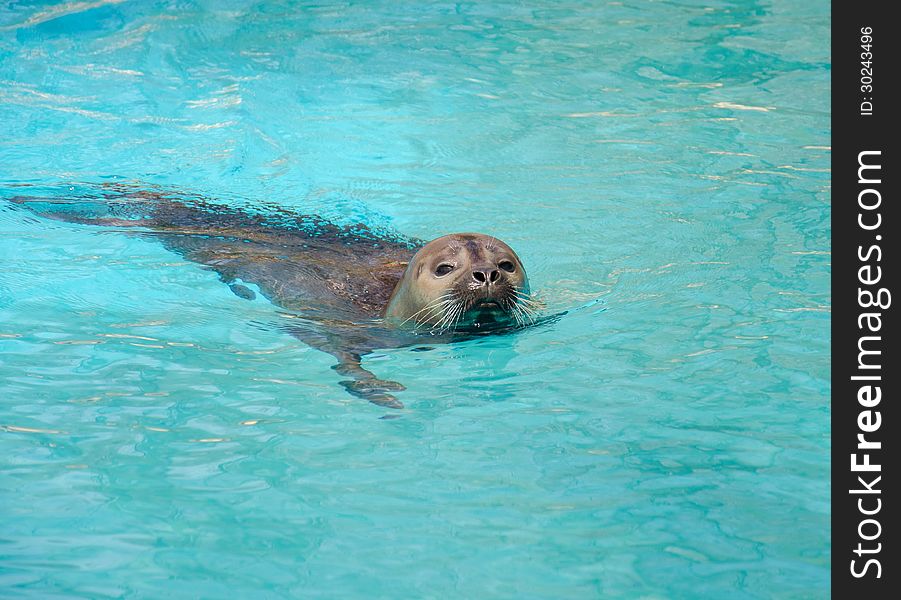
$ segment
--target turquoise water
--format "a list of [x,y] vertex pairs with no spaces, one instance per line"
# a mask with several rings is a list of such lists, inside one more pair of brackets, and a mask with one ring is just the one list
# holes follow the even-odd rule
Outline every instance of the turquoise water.
[[[513,598],[824,598],[829,592],[830,55],[828,2],[803,2],[422,3],[156,2],[96,0],[66,3],[22,1],[0,7],[0,550],[0,595],[4,598],[278,598],[282,597]],[[146,239],[94,227],[36,219],[1,199],[18,194],[66,195],[70,187],[112,181],[157,185],[244,206],[265,201],[342,222],[363,222],[425,239],[466,229],[492,233],[514,246],[550,310],[571,312],[552,326],[418,352],[394,348],[367,357],[366,368],[406,386],[398,412],[347,396],[328,356],[267,325],[278,319],[278,307],[237,297],[213,274]]]

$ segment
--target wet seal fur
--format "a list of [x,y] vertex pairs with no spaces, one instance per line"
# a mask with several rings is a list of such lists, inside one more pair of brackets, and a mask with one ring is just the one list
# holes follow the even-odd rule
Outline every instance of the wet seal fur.
[[493,237],[475,233],[451,234],[427,243],[369,229],[363,225],[339,226],[315,216],[294,214],[274,205],[259,213],[220,205],[182,193],[125,184],[108,184],[69,192],[63,197],[16,196],[8,200],[42,217],[73,223],[112,227],[158,240],[168,249],[217,273],[237,296],[251,301],[257,294],[245,284],[254,284],[266,298],[289,312],[282,313],[288,323],[277,325],[309,345],[334,356],[339,362],[332,368],[349,379],[340,382],[349,393],[385,407],[402,408],[402,403],[392,394],[405,388],[397,382],[382,380],[361,366],[362,357],[378,349],[423,345],[425,332],[429,343],[455,341],[489,333],[508,332],[555,317],[538,317],[541,306],[531,295],[525,269],[512,248]]

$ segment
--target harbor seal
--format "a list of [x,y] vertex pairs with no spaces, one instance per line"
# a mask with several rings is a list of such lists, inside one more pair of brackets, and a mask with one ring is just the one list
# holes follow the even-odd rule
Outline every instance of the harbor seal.
[[61,221],[114,228],[160,241],[166,248],[217,273],[236,295],[249,301],[256,298],[253,285],[270,301],[285,311],[276,326],[309,345],[336,357],[335,371],[348,378],[339,382],[348,392],[382,406],[398,408],[403,406],[393,393],[405,389],[400,383],[382,380],[362,366],[363,357],[377,349],[422,346],[425,332],[429,343],[455,341],[482,334],[509,332],[539,321],[540,304],[531,296],[526,272],[517,254],[506,244],[488,235],[470,233],[445,235],[428,243],[360,225],[341,226],[313,215],[297,215],[277,206],[257,202],[252,210],[223,205],[181,192],[118,183],[71,190],[60,196],[16,196],[8,200],[40,216]]

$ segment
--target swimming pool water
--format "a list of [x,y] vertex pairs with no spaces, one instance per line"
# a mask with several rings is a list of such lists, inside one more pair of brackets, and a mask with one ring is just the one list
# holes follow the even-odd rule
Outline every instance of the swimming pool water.
[[[795,1],[537,2],[533,3],[161,1],[25,2],[0,8],[0,523],[0,596],[7,598],[222,598],[337,597],[526,598],[824,598],[829,594],[830,51],[828,3]],[[399,348],[370,355],[365,364],[381,377],[405,384],[403,412],[380,408],[345,394],[328,356],[271,327],[280,310],[263,299],[248,301],[232,294],[215,275],[146,239],[99,228],[37,219],[4,200],[16,194],[71,195],[86,185],[119,181],[162,186],[242,206],[265,202],[343,222],[361,222],[428,239],[451,231],[484,230],[516,248],[549,309],[571,312],[551,327],[415,352]]]

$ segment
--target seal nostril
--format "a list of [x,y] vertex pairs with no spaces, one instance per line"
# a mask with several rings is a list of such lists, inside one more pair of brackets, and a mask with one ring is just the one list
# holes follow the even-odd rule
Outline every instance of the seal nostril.
[[486,276],[484,272],[480,271],[473,271],[472,274],[473,278],[477,281],[481,283],[485,283],[486,281]]
[[492,270],[489,275],[489,281],[493,283],[497,281],[498,280],[500,275],[498,270]]

